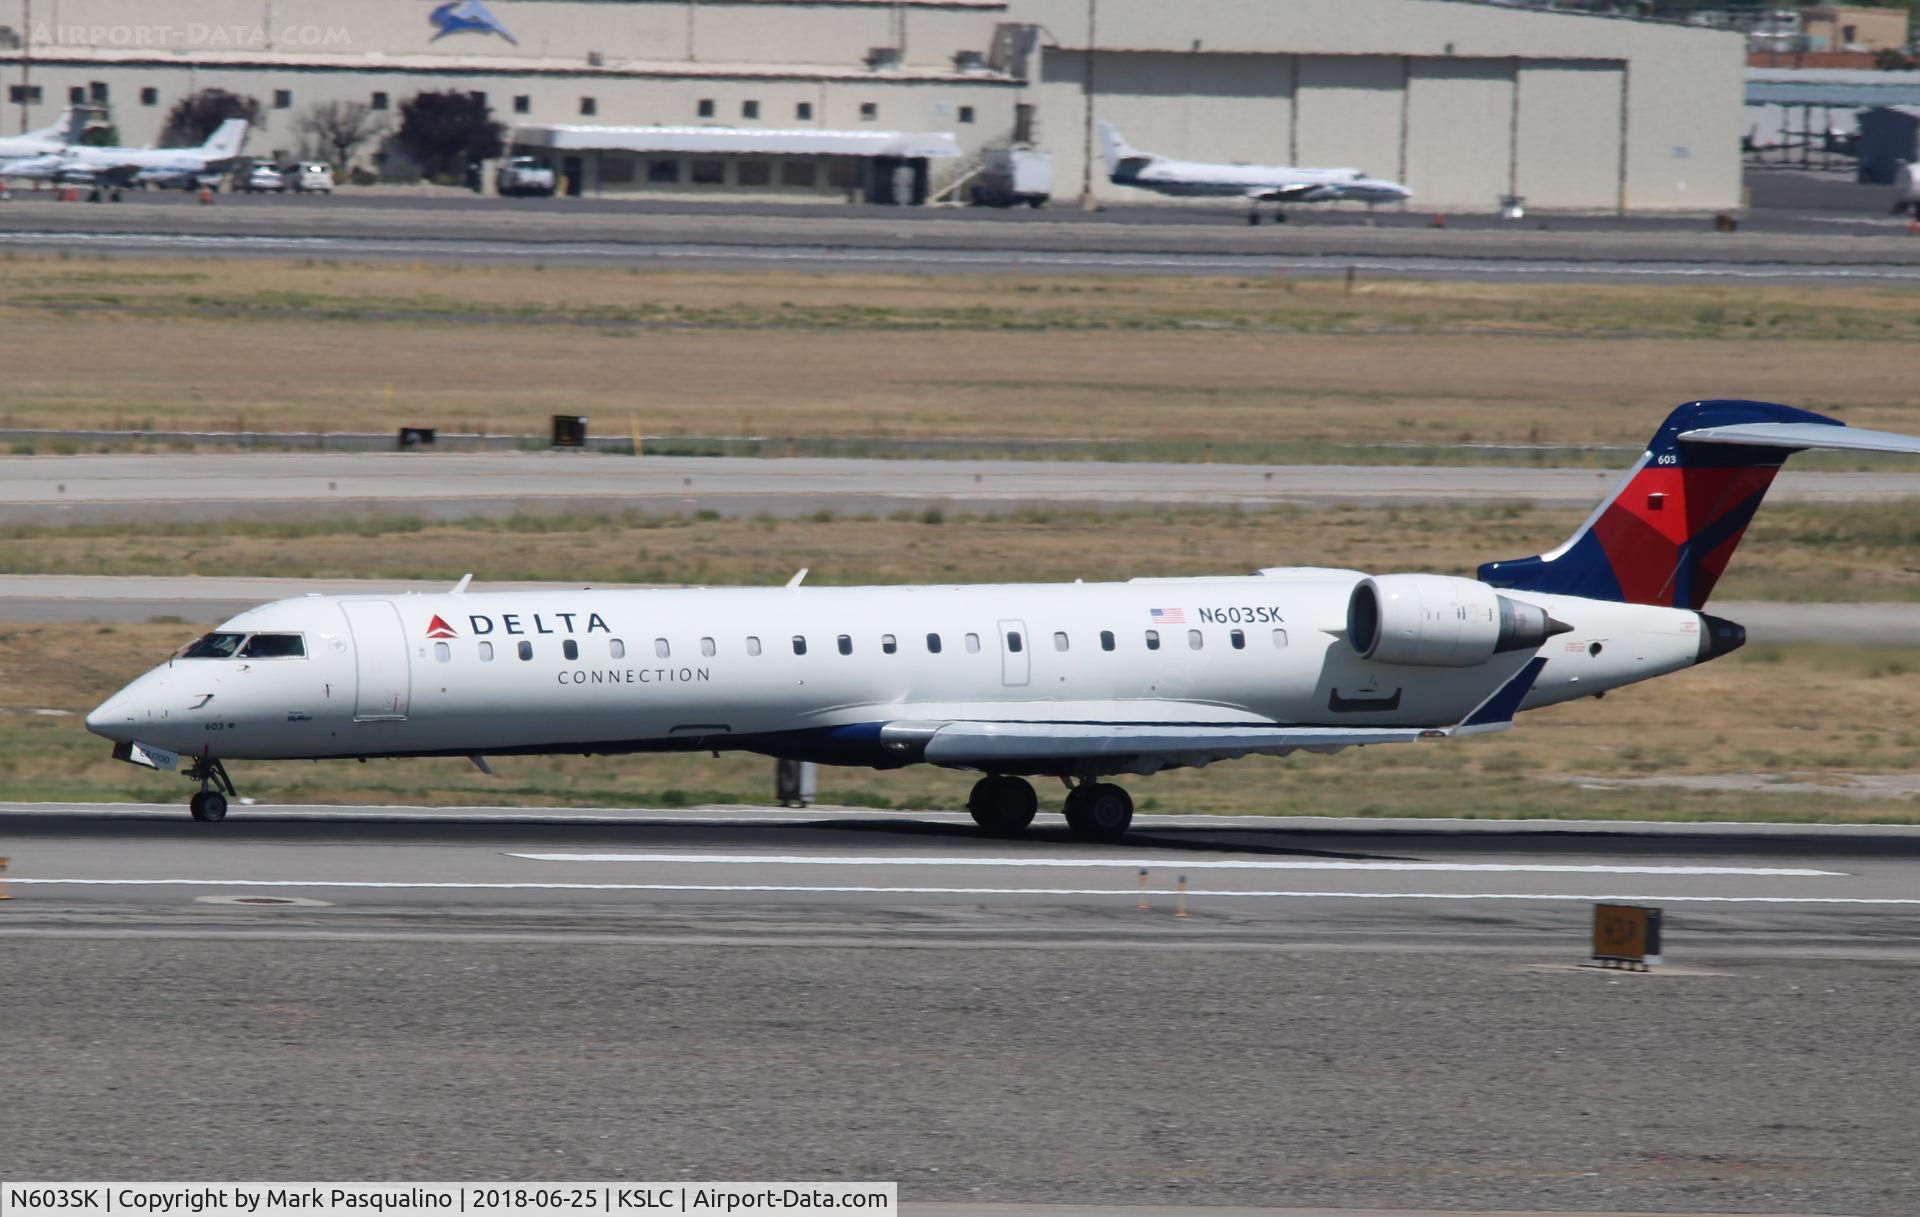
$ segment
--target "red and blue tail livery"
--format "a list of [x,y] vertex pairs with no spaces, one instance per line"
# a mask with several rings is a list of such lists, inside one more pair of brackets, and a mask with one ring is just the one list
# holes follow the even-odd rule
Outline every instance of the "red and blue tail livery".
[[1795,452],[1813,448],[1920,454],[1920,442],[1905,436],[1850,428],[1838,420],[1787,405],[1743,400],[1705,400],[1683,404],[1669,415],[1627,477],[1569,541],[1544,555],[1482,564],[1478,577],[1493,587],[1698,610],[1705,604],[1783,462]]

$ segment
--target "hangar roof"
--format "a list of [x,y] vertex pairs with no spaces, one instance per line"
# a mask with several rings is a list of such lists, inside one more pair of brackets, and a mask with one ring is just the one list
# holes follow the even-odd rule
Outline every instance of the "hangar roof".
[[727,127],[609,126],[559,124],[522,126],[514,132],[515,145],[570,150],[684,153],[827,155],[872,157],[941,158],[961,155],[955,136],[948,132],[846,131],[810,129],[766,129]]

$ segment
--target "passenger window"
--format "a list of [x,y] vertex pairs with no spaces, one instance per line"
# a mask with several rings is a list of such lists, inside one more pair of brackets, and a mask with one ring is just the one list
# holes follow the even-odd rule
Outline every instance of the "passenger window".
[[654,642],[654,647],[657,658],[668,658],[670,655],[670,646],[668,640],[661,638],[656,638]]
[[748,636],[745,641],[745,645],[746,653],[750,656],[757,656],[761,654],[762,649],[760,639],[756,636]]
[[1191,650],[1197,651],[1202,649],[1204,645],[1204,637],[1201,631],[1197,629],[1190,629],[1188,632],[1188,643]]
[[531,642],[524,640],[518,643],[517,649],[519,658],[524,661],[532,660],[533,654],[533,648]]
[[1160,646],[1160,638],[1157,630],[1148,629],[1145,633],[1145,640],[1148,651],[1157,651]]
[[895,654],[898,648],[896,636],[890,634],[882,634],[881,647],[883,653],[890,654]]
[[182,654],[181,658],[220,659],[231,658],[245,639],[245,635],[240,633],[210,633],[188,647]]
[[712,657],[716,654],[717,650],[716,644],[714,639],[710,637],[703,637],[701,640],[701,652],[703,656]]
[[564,658],[570,661],[576,661],[579,656],[579,648],[576,640],[570,638],[564,640],[562,644]]
[[450,661],[450,645],[444,641],[437,641],[434,645],[435,660],[444,663]]
[[969,633],[965,635],[965,646],[968,653],[978,653],[980,650],[980,640],[978,635],[974,633]]
[[937,654],[941,653],[942,647],[941,636],[937,633],[929,633],[926,637],[926,643],[927,649],[930,654]]
[[1272,632],[1272,636],[1273,644],[1276,649],[1284,649],[1288,644],[1286,629],[1275,628]]
[[624,641],[620,639],[609,639],[609,651],[610,657],[617,660],[625,657],[625,648]]
[[850,636],[842,634],[837,637],[837,648],[840,654],[845,655],[851,655],[852,651],[852,642]]
[[1053,636],[1054,647],[1056,651],[1063,652],[1069,650],[1069,642],[1068,635],[1064,632],[1055,632]]
[[494,651],[493,644],[489,641],[481,640],[478,645],[478,650],[479,658],[484,662],[491,662],[494,658]]
[[804,656],[807,652],[807,643],[804,636],[794,636],[792,640],[793,653],[798,656]]
[[1100,632],[1100,642],[1102,650],[1110,652],[1115,650],[1116,646],[1116,641],[1115,636],[1112,631],[1104,630]]
[[1007,645],[1010,652],[1017,653],[1023,651],[1023,642],[1021,634],[1016,631],[1009,631],[1006,636]]
[[1244,631],[1236,628],[1230,631],[1230,642],[1233,649],[1238,650],[1245,650],[1246,642]]
[[303,636],[298,634],[272,633],[263,633],[252,635],[238,653],[238,657],[247,659],[304,658],[305,654]]

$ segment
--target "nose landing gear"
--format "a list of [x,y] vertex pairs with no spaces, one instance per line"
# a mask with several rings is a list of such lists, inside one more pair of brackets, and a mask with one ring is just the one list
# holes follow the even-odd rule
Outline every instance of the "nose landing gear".
[[238,795],[221,761],[210,756],[194,759],[183,774],[188,780],[200,782],[201,789],[190,798],[189,808],[193,819],[202,822],[217,822],[223,820],[227,814],[228,797]]

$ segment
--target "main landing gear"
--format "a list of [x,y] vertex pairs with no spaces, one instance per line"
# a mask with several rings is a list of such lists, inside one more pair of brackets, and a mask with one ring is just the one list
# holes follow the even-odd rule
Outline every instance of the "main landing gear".
[[[1069,789],[1063,808],[1070,829],[1079,837],[1104,841],[1117,840],[1127,832],[1133,815],[1133,801],[1122,787],[1109,783],[1084,781]],[[1006,775],[989,775],[976,782],[968,801],[968,811],[981,828],[992,835],[1017,835],[1035,819],[1038,801],[1032,785],[1023,779]]]
[[228,797],[237,793],[221,761],[213,758],[197,758],[189,765],[184,774],[188,780],[200,782],[201,789],[192,796],[189,805],[193,819],[202,822],[215,822],[223,820],[227,813]]

